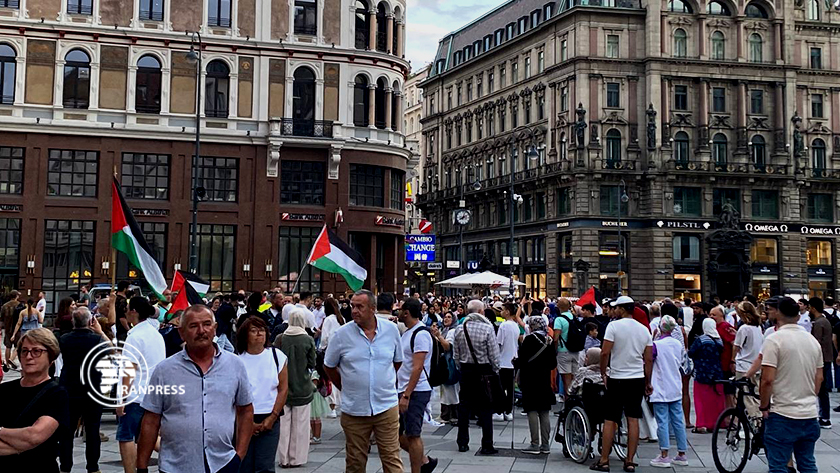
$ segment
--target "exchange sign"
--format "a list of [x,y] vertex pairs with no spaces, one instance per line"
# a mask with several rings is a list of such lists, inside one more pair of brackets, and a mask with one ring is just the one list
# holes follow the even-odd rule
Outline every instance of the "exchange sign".
[[405,236],[405,250],[407,262],[426,262],[435,261],[435,250],[436,244],[435,235],[419,235],[413,234]]

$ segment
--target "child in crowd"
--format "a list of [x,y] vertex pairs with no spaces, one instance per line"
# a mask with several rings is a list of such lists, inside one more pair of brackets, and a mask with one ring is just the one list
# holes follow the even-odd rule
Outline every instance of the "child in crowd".
[[319,370],[312,370],[311,378],[316,390],[311,403],[310,412],[310,428],[312,433],[311,444],[321,444],[322,421],[322,417],[330,412],[328,401],[332,389],[332,385],[326,376],[319,375]]

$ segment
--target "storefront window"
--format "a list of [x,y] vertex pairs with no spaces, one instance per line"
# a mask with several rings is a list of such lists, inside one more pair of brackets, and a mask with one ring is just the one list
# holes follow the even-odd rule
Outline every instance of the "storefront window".
[[751,245],[751,260],[754,263],[769,264],[778,264],[777,249],[777,242],[775,239],[759,238],[754,240]]
[[756,275],[758,274],[752,276],[752,283],[751,292],[759,301],[763,301],[772,296],[780,294],[780,288],[778,276],[770,275]]
[[570,272],[565,272],[560,274],[560,297],[574,297],[574,273]]
[[832,245],[830,241],[820,240],[809,240],[807,243],[806,259],[809,266],[832,266]]
[[537,299],[545,299],[546,295],[546,273],[540,273],[538,274],[525,274],[525,292],[529,294],[531,298]]
[[691,298],[693,300],[699,300],[701,292],[701,274],[674,274],[674,299],[682,300],[687,297]]
[[824,299],[827,297],[833,297],[834,294],[832,278],[821,278],[811,277],[809,280],[809,298],[818,297]]

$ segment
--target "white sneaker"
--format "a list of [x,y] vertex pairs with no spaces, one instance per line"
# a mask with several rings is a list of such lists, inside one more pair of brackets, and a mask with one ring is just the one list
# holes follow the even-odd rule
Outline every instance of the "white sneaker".
[[504,416],[501,414],[493,414],[492,419],[492,420],[497,421],[502,421],[504,420]]
[[337,414],[335,410],[333,409],[328,415],[327,417],[330,418],[337,418]]
[[427,423],[431,426],[434,427],[440,427],[444,425],[445,424],[441,423],[434,419],[430,419]]
[[504,416],[504,420],[507,421],[513,421],[513,415],[511,414],[505,414]]

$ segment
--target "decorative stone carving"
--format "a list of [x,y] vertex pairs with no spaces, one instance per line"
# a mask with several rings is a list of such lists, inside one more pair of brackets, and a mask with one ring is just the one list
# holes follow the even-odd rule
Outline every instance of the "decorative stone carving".
[[279,172],[280,150],[282,143],[271,142],[268,147],[267,160],[267,177],[271,177],[275,178],[279,176]]
[[710,123],[710,128],[719,128],[732,129],[733,127],[730,120],[731,120],[730,116],[726,115],[713,115],[711,125]]
[[693,121],[693,116],[689,113],[674,113],[671,118],[670,124],[672,127],[689,126],[694,126]]
[[586,115],[586,111],[583,107],[581,102],[575,113],[576,113],[577,120],[575,124],[576,142],[578,147],[585,147],[585,131],[588,125],[587,125],[585,117]]
[[328,179],[339,179],[339,168],[341,160],[341,154],[342,146],[331,146],[331,152],[329,162]]
[[655,150],[657,145],[656,136],[656,121],[657,113],[652,104],[651,102],[646,112],[647,120],[647,146],[649,150]]
[[762,117],[752,116],[750,118],[750,122],[747,127],[748,129],[753,130],[770,130],[769,121],[769,117]]
[[804,153],[804,143],[801,130],[802,118],[803,117],[799,116],[797,111],[795,111],[791,121],[794,127],[793,131],[794,151],[794,157],[801,157]]

